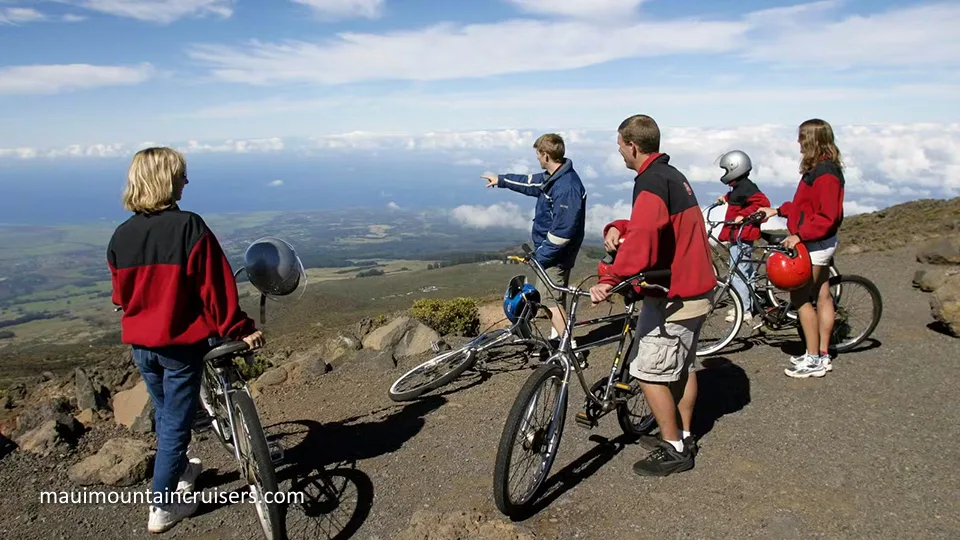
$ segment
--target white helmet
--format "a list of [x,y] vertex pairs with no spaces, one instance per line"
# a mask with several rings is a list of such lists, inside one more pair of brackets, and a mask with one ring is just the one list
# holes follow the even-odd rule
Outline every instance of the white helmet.
[[720,179],[724,184],[730,184],[731,182],[747,176],[752,169],[752,163],[749,157],[745,152],[738,150],[733,150],[722,155],[719,159],[719,167],[725,170],[725,172]]

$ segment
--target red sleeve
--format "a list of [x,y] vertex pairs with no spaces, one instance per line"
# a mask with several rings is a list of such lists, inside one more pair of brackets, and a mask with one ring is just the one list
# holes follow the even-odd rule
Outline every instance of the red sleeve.
[[792,209],[793,203],[789,201],[784,203],[777,209],[780,216],[784,218],[788,218]]
[[624,279],[635,275],[656,265],[662,231],[670,226],[669,213],[662,198],[648,191],[641,191],[634,204],[629,222],[624,233],[626,239],[619,247],[611,273],[600,279],[600,283],[615,285]]
[[605,237],[610,228],[616,228],[620,233],[622,237],[626,231],[630,220],[615,220],[605,226],[603,232],[603,236]]
[[840,183],[838,178],[831,174],[825,174],[814,180],[815,192],[815,199],[818,203],[818,207],[812,215],[804,215],[804,219],[797,233],[801,240],[807,241],[823,239],[839,219],[841,212]]
[[766,195],[759,191],[747,199],[747,204],[742,209],[740,215],[746,217],[754,213],[761,208],[770,206],[770,202]]
[[187,266],[188,274],[196,285],[203,304],[203,312],[208,325],[216,331],[220,337],[238,340],[256,331],[255,324],[240,307],[236,283],[228,261],[213,233],[207,232],[198,241],[189,255]]

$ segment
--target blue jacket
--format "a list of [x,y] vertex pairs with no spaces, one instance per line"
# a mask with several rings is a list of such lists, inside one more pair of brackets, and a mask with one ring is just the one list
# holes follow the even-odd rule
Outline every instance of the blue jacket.
[[563,164],[550,176],[545,172],[531,175],[503,174],[498,176],[498,187],[512,190],[538,199],[532,229],[532,239],[535,250],[535,259],[545,268],[557,266],[566,269],[572,269],[584,238],[586,197],[585,189],[570,159],[565,159]]

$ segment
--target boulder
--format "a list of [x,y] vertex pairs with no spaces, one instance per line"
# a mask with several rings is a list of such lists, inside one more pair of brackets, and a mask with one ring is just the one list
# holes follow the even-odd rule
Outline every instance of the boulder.
[[136,433],[148,433],[154,430],[154,407],[151,399],[147,391],[145,382],[141,381],[131,389],[119,392],[113,397],[113,405],[114,419],[117,423],[126,427]]
[[75,377],[74,381],[75,389],[75,395],[77,402],[77,408],[81,410],[88,409],[98,410],[108,408],[108,391],[106,387],[97,380],[91,378],[83,368],[77,368],[75,372]]
[[925,263],[939,265],[960,265],[960,235],[942,237],[928,242],[920,247],[917,252],[917,261]]
[[443,513],[430,512],[419,510],[412,515],[407,528],[399,533],[397,540],[532,540],[536,537],[513,524],[498,518],[491,518],[478,512],[459,511]]
[[282,367],[275,367],[267,370],[256,379],[260,387],[279,385],[286,381],[287,377],[287,370]]
[[922,291],[927,292],[933,292],[943,285],[947,281],[949,277],[960,274],[960,266],[955,267],[945,266],[931,268],[923,271],[918,271],[914,281],[916,286]]
[[369,349],[365,348],[357,352],[356,361],[362,363],[370,363],[376,365],[378,369],[392,369],[397,366],[397,362],[394,350],[390,348],[379,350]]
[[100,483],[111,486],[130,486],[138,483],[147,478],[152,469],[155,452],[149,444],[135,439],[123,438],[117,438],[106,441],[97,453],[84,459],[68,469],[68,477],[75,483],[82,486],[94,485]]
[[46,421],[38,427],[30,430],[15,440],[21,450],[44,456],[48,456],[56,452],[65,452],[75,445],[82,431],[82,427],[74,418],[70,417],[70,421],[66,423],[53,419]]
[[421,323],[406,316],[401,316],[368,334],[363,341],[363,348],[376,351],[392,350],[394,358],[398,359],[421,354],[431,351],[431,344],[440,341],[440,335],[434,330]]
[[63,397],[58,397],[45,400],[27,408],[17,417],[17,427],[11,434],[12,438],[16,440],[22,435],[52,420],[70,427],[74,422],[72,414],[72,407],[69,401]]
[[938,322],[954,337],[960,337],[960,275],[954,275],[947,278],[944,284],[935,290],[930,298],[931,315]]
[[88,426],[93,424],[99,417],[96,413],[93,408],[86,408],[79,413],[75,416],[76,420],[84,426]]

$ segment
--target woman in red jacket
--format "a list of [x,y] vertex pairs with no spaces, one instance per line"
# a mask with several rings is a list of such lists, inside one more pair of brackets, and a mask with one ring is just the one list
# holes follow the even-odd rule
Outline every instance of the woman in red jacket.
[[122,308],[121,341],[131,346],[133,359],[141,374],[155,409],[157,448],[153,474],[153,493],[148,520],[148,531],[155,533],[164,532],[197,509],[197,499],[177,497],[177,492],[192,491],[202,465],[198,459],[188,459],[186,452],[191,439],[191,425],[199,403],[204,354],[210,350],[208,339],[223,337],[245,341],[252,350],[264,345],[263,335],[239,305],[237,288],[229,263],[216,238],[199,215],[180,209],[178,204],[187,181],[185,157],[171,148],[147,148],[136,153],[130,166],[121,202],[133,215],[117,227],[109,242],[106,255],[112,278],[114,304]]
[[[791,293],[791,302],[798,307],[798,316],[806,339],[806,354],[791,359],[792,367],[785,369],[786,375],[797,378],[820,377],[832,369],[828,348],[834,322],[835,310],[827,281],[830,275],[827,270],[837,246],[837,234],[843,219],[844,181],[841,154],[835,143],[834,134],[831,125],[821,119],[810,119],[799,125],[798,141],[802,155],[800,167],[801,178],[792,202],[786,202],[777,209],[769,208],[760,209],[769,217],[776,215],[786,218],[789,235],[782,244],[790,249],[802,242],[807,248],[813,265],[811,282],[806,286]],[[812,303],[815,297],[818,305],[815,309]]]

